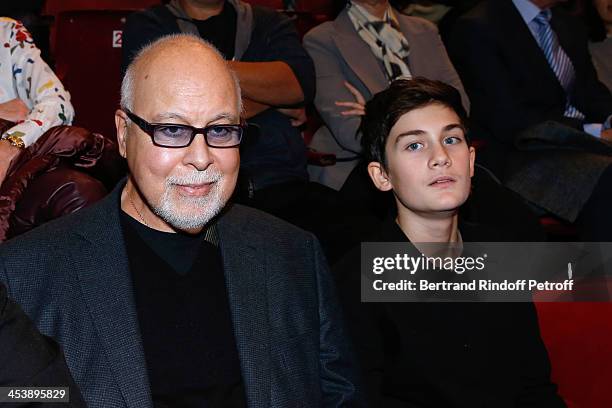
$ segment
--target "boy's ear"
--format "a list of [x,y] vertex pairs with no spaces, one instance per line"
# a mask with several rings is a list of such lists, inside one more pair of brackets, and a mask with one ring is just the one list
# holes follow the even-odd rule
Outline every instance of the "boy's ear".
[[377,162],[370,162],[367,167],[368,173],[373,182],[377,189],[381,191],[390,191],[393,187],[386,172],[381,163]]
[[475,163],[475,159],[476,151],[474,147],[472,146],[469,147],[470,159],[470,178],[473,177],[474,173]]

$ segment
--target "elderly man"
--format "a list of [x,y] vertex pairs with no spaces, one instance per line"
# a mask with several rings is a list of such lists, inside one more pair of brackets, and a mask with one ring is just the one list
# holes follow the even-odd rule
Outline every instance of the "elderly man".
[[130,175],[105,201],[0,246],[0,279],[7,282],[11,294],[36,321],[42,332],[55,337],[64,346],[67,362],[90,407],[164,407],[168,406],[283,407],[346,406],[358,401],[353,369],[330,278],[318,244],[311,235],[253,209],[226,205],[235,187],[239,165],[238,147],[242,135],[240,91],[235,78],[220,54],[201,39],[183,34],[162,38],[142,50],[128,68],[122,86],[122,107],[115,116],[120,152],[127,159]]

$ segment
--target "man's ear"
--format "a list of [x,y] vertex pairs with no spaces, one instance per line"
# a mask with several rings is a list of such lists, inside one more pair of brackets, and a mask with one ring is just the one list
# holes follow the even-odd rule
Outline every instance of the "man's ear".
[[367,167],[368,173],[370,177],[377,189],[381,191],[390,191],[393,187],[385,170],[381,163],[377,162],[370,162]]
[[116,132],[119,152],[122,157],[126,159],[126,151],[127,129],[128,119],[126,113],[119,109],[115,113],[115,118]]
[[474,147],[472,146],[469,147],[470,161],[470,178],[473,177],[474,173],[475,160],[476,152]]

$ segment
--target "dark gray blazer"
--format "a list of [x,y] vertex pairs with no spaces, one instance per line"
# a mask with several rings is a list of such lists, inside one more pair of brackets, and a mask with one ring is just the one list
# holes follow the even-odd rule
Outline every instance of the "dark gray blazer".
[[[344,116],[339,113],[345,109],[335,105],[335,101],[353,101],[354,97],[345,87],[343,82],[347,81],[358,89],[367,101],[375,94],[385,89],[388,85],[383,66],[356,31],[345,8],[334,21],[324,23],[312,29],[304,38],[304,46],[314,61],[316,74],[316,86],[315,105],[325,124],[315,135],[310,146],[315,149],[323,152],[334,153],[340,158],[353,157],[361,151],[360,140],[355,136],[361,119],[355,116]],[[409,66],[413,76],[421,76],[450,84],[461,92],[464,105],[469,111],[469,102],[460,79],[448,56],[435,25],[423,19],[404,15],[396,11],[401,30],[410,44]],[[312,180],[321,182],[333,188],[339,189],[357,161],[346,163],[339,163],[333,166],[315,168],[310,165],[309,170]]]
[[[233,323],[249,407],[330,407],[359,405],[355,372],[328,269],[318,243],[312,235],[257,210],[235,205],[219,217],[217,224]],[[0,246],[0,279],[8,286],[10,296],[20,303],[44,334],[54,337],[63,347],[68,365],[88,404],[91,408],[130,407],[153,408],[126,252],[120,225],[119,200],[121,186],[112,193],[96,205],[42,226]]]

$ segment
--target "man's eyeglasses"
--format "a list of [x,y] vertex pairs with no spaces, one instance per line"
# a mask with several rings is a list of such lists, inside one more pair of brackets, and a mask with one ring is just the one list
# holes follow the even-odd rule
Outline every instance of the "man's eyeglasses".
[[213,125],[202,128],[197,128],[187,125],[181,124],[159,123],[150,123],[125,108],[124,113],[141,129],[151,137],[154,144],[161,147],[178,148],[186,147],[190,145],[197,134],[203,134],[207,145],[214,148],[230,148],[239,146],[244,132],[245,126],[242,124],[223,124]]

